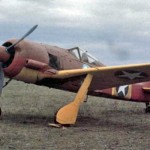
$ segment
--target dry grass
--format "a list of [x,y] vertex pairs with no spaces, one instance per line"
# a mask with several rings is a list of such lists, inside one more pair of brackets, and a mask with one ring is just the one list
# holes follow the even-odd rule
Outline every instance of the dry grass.
[[2,116],[0,120],[0,149],[4,150],[11,149],[23,150],[24,149],[31,150],[29,149],[72,150],[105,150],[127,150],[125,149],[132,150],[149,150],[150,145],[149,141],[150,129],[150,115],[144,113],[143,108],[145,107],[144,104],[126,102],[109,100],[102,98],[89,97],[88,102],[82,105],[76,125],[66,129],[66,130],[49,127],[47,126],[48,122],[53,122],[53,118],[55,113],[57,109],[66,103],[72,100],[74,96],[74,93],[65,92],[58,90],[50,89],[43,87],[38,87],[36,86],[13,81],[3,91],[2,97],[0,103],[3,112]]

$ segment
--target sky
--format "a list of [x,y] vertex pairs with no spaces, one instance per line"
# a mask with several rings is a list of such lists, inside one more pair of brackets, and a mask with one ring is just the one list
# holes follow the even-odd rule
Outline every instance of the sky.
[[61,0],[0,0],[0,40],[1,44],[7,40],[11,38],[19,38],[25,33],[33,26],[38,23],[38,27],[27,39],[35,41],[52,45],[56,45],[63,48],[70,48],[78,46],[86,50],[99,59],[103,63],[107,65],[117,65],[141,63],[145,63],[150,62],[150,0],[135,0],[137,1],[129,0]]

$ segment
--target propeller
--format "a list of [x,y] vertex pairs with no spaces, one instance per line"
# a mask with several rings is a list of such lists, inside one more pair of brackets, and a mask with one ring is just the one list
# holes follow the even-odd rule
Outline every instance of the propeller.
[[2,62],[0,62],[0,94],[1,96],[3,86],[4,78],[4,74],[2,68]]
[[[8,47],[4,48],[6,49],[2,51],[3,53],[0,54],[1,55],[3,55],[2,58],[4,55],[3,54],[5,53],[5,55],[7,55],[9,56],[7,56],[9,59],[14,52],[13,48],[20,42],[34,31],[38,26],[39,25],[35,25],[25,34],[16,42]],[[3,84],[4,80],[4,76],[3,69],[2,70],[3,66],[2,68],[3,64],[3,61],[1,61],[0,64],[0,95],[2,92]],[[6,51],[8,53],[6,54]]]
[[34,31],[38,26],[39,25],[35,25],[24,35],[15,43],[6,48],[6,53],[7,51],[10,55],[11,53],[11,49],[14,47],[20,42]]

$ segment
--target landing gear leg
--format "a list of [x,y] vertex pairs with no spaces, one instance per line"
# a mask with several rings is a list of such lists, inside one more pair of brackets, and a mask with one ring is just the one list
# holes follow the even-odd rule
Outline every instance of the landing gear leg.
[[93,76],[94,75],[88,74],[87,75],[79,90],[76,95],[75,99],[70,103],[66,105],[59,110],[56,115],[56,122],[62,125],[68,125],[75,124],[77,117],[79,109],[79,108],[81,104],[85,99],[87,95],[88,89],[91,83]]
[[150,113],[150,102],[146,102],[145,114],[146,113]]

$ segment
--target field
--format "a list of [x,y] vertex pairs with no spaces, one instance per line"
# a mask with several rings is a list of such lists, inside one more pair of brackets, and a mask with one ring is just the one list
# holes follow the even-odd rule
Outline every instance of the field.
[[54,150],[144,150],[150,150],[150,114],[145,114],[144,111],[145,105],[140,103],[135,103],[113,100],[103,98],[91,97],[88,98],[88,102],[83,104],[80,110],[78,119],[76,124],[66,129],[60,128],[53,128],[48,126],[48,122],[53,122],[54,115],[58,108],[65,104],[73,99],[75,93],[64,92],[59,90],[51,89],[44,87],[38,87],[33,85],[27,84],[20,82],[12,81],[8,86],[4,88],[0,102],[0,105],[2,109],[2,115],[0,119],[0,150],[16,150],[31,150],[37,149]]

